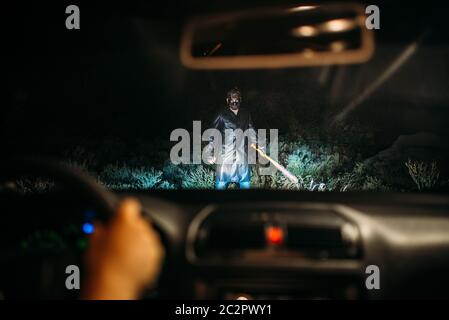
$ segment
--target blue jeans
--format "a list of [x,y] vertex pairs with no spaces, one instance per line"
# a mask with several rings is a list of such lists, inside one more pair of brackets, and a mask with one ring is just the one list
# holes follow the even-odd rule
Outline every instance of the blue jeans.
[[[219,190],[223,190],[227,189],[228,182],[220,181],[216,181],[216,189]],[[248,181],[244,182],[240,182],[239,184],[239,188],[242,189],[250,189],[250,182]]]

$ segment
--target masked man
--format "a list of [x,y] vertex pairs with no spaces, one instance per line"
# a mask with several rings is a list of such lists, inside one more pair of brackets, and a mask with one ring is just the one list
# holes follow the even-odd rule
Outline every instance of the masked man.
[[[242,100],[240,92],[236,87],[227,93],[226,101],[227,105],[224,109],[219,112],[212,123],[212,127],[218,130],[221,134],[221,146],[217,147],[217,140],[211,139],[207,147],[210,153],[214,148],[214,155],[208,158],[208,163],[216,163],[216,178],[215,176],[216,189],[226,189],[229,183],[235,183],[239,184],[240,189],[249,189],[251,176],[248,160],[248,150],[255,160],[255,151],[247,149],[250,144],[257,145],[257,138],[250,114],[248,110],[241,108]],[[217,155],[215,151],[219,151]]]

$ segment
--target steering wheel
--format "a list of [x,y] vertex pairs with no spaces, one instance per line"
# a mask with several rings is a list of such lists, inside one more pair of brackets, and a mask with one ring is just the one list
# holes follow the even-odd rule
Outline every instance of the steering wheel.
[[[119,199],[115,195],[108,191],[89,176],[83,172],[77,169],[49,159],[23,159],[18,159],[3,161],[0,164],[0,183],[16,180],[23,176],[32,177],[43,177],[48,178],[59,184],[66,189],[70,191],[71,196],[81,199],[93,207],[96,213],[96,218],[102,221],[106,221],[115,214],[115,207]],[[0,265],[10,263],[13,259],[17,259],[18,255],[13,254],[11,255],[0,255]],[[29,254],[36,254],[32,250]],[[156,228],[157,231],[161,231]]]

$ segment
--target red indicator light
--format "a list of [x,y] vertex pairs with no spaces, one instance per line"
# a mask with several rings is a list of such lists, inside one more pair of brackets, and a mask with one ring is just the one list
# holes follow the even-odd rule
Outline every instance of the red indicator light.
[[270,226],[266,228],[265,232],[267,243],[270,245],[278,246],[283,244],[284,240],[284,233],[282,229],[280,227],[276,226]]

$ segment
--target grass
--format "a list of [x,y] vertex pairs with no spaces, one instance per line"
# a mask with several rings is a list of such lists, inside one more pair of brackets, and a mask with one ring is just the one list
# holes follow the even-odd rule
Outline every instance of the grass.
[[434,188],[437,184],[440,176],[440,172],[435,161],[430,163],[421,161],[409,160],[404,164],[408,168],[408,172],[410,176],[419,190],[430,190]]
[[[352,153],[345,147],[337,144],[327,143],[319,139],[307,140],[300,136],[280,139],[279,150],[279,162],[298,178],[298,183],[292,183],[278,171],[272,176],[263,176],[259,175],[257,166],[252,166],[252,188],[301,190],[317,192],[330,191],[389,191],[438,190],[449,183],[444,184],[440,178],[440,172],[436,162],[427,162],[412,160],[393,166],[383,163],[365,160],[358,153]],[[152,160],[149,150],[139,154],[133,153],[121,162],[110,163],[107,159],[97,157],[95,153],[87,151],[82,146],[77,146],[72,150],[65,153],[66,161],[68,165],[87,172],[106,187],[113,190],[186,189],[214,189],[214,166],[208,165],[174,165],[167,159],[169,152],[165,149],[155,150],[158,160]],[[50,181],[36,179],[32,180],[22,180],[16,182],[16,188],[25,192],[42,192],[49,189],[52,185]],[[112,160],[114,153],[110,151]],[[121,149],[125,154],[127,150]]]
[[[152,189],[159,185],[162,181],[162,171],[149,167],[130,167],[125,164],[123,165],[114,164],[106,166],[101,172],[98,178],[99,181],[108,188],[118,190],[136,189],[141,190]],[[163,186],[167,188],[167,185]]]

